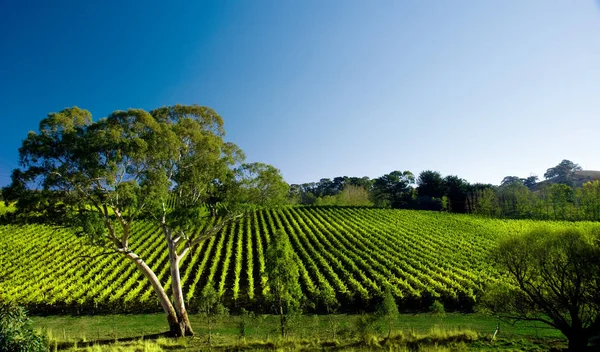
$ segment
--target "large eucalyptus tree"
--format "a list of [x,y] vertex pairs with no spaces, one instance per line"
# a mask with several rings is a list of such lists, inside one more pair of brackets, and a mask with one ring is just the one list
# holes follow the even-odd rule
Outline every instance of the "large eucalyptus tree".
[[[194,246],[218,232],[229,223],[241,217],[244,212],[238,198],[248,202],[248,182],[239,182],[235,167],[240,165],[244,157],[238,146],[224,141],[223,119],[213,110],[207,107],[178,105],[149,111],[134,109],[113,112],[109,117],[93,123],[90,112],[75,107],[51,114],[41,122],[38,133],[30,132],[19,150],[21,167],[13,171],[12,184],[4,190],[4,198],[16,200],[18,209],[43,215],[78,225],[81,231],[93,244],[103,247],[105,253],[116,253],[132,261],[150,282],[167,316],[171,334],[176,336],[193,335],[186,310],[179,269],[180,263]],[[151,268],[130,244],[129,239],[135,235],[132,225],[139,217],[149,218],[160,228],[168,249],[172,297],[168,296],[165,288]],[[192,231],[204,218],[207,225],[199,232]],[[277,171],[276,182],[285,183]]]

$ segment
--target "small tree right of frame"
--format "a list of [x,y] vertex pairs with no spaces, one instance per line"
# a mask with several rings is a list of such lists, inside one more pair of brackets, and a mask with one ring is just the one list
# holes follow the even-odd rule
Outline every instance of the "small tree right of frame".
[[282,338],[287,336],[292,318],[301,313],[301,302],[303,297],[299,281],[299,272],[293,257],[293,251],[286,233],[279,229],[271,238],[267,251],[265,260],[269,291],[266,298],[269,303],[280,317],[280,329]]
[[586,351],[590,338],[600,335],[600,237],[598,233],[590,233],[576,228],[552,227],[540,227],[522,235],[513,236],[502,240],[492,252],[492,257],[501,271],[507,273],[510,279],[510,284],[489,287],[482,301],[482,305],[502,317],[517,321],[538,321],[557,329],[568,338],[568,351]]

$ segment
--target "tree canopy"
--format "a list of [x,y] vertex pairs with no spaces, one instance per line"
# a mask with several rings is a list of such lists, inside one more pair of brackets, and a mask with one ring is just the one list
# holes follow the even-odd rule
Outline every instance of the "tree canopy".
[[447,175],[444,179],[446,190],[446,195],[448,199],[448,207],[450,211],[459,213],[463,213],[467,211],[467,194],[469,190],[469,183],[465,180],[457,176],[453,175]]
[[600,333],[600,238],[598,233],[585,233],[576,229],[567,229],[537,228],[526,234],[503,239],[493,253],[493,258],[501,270],[505,271],[512,281],[512,285],[498,287],[490,292],[484,301],[495,311],[500,312],[512,319],[538,321],[560,330],[569,340],[569,349],[573,351],[584,350],[590,338]]
[[415,182],[414,175],[409,171],[400,171],[396,170],[382,176],[374,180],[373,185],[373,192],[372,194],[375,205],[380,206],[390,206],[394,208],[398,208],[409,202],[412,196],[411,192],[412,188],[409,186]]
[[266,252],[265,261],[265,272],[267,276],[270,289],[268,295],[268,299],[272,305],[276,314],[280,316],[280,329],[282,337],[286,336],[290,323],[291,318],[295,315],[301,313],[302,292],[299,280],[299,273],[297,265],[294,259],[292,247],[285,232],[279,230],[272,237]]
[[[286,192],[286,186],[277,169],[265,164],[240,165],[245,156],[236,145],[224,140],[223,119],[209,107],[176,105],[156,109],[149,112],[139,109],[116,111],[106,118],[93,123],[90,112],[75,107],[51,114],[40,122],[39,133],[30,132],[19,150],[21,168],[13,171],[12,184],[3,192],[8,201],[16,199],[19,212],[35,213],[49,219],[80,227],[81,233],[89,238],[91,243],[103,247],[110,253],[117,253],[132,261],[150,282],[168,318],[172,335],[193,334],[183,300],[179,269],[179,264],[191,248],[220,231],[223,226],[241,217],[248,202],[269,203],[270,198]],[[130,245],[132,223],[141,217],[153,220],[161,231],[168,246],[172,299],[168,297],[165,288],[152,270]],[[190,231],[205,222],[201,232]]]
[[418,175],[417,182],[417,190],[419,196],[426,196],[436,198],[442,198],[445,193],[444,180],[439,171],[425,170]]
[[582,167],[574,162],[564,159],[559,164],[554,167],[550,168],[543,174],[546,179],[556,178],[560,183],[570,184],[573,183],[571,179],[573,174],[577,171],[581,171]]
[[281,205],[286,203],[288,194],[290,188],[283,178],[279,170],[274,167],[274,166],[262,163],[242,164],[236,171],[237,182],[239,195],[238,200],[248,203],[265,206]]

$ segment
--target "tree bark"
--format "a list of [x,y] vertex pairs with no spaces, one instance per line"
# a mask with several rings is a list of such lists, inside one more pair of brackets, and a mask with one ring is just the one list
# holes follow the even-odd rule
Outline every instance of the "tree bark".
[[179,267],[179,259],[172,243],[169,243],[169,259],[174,306],[180,327],[183,332],[184,336],[193,336],[194,334],[188,316],[185,305],[182,289]]
[[285,330],[285,316],[283,310],[283,305],[280,297],[279,300],[279,305],[280,317],[280,321],[281,335],[283,339],[285,336],[286,331]]
[[161,283],[151,268],[136,254],[132,252],[128,252],[123,254],[135,263],[138,268],[150,282],[159,299],[160,304],[167,315],[167,318],[170,329],[170,335],[175,336],[185,336],[185,329],[182,329],[178,315],[170,301]]

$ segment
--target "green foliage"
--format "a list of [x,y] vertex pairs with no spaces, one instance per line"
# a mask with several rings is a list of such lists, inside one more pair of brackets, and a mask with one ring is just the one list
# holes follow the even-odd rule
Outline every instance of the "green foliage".
[[0,306],[0,352],[32,352],[41,351],[45,352],[47,350],[45,338],[38,334],[32,329],[30,320],[27,316],[24,308],[10,303],[2,303]]
[[373,181],[366,177],[350,177],[345,176],[341,177],[336,177],[332,180],[327,178],[323,178],[318,182],[291,185],[289,190],[288,199],[291,204],[316,205],[349,205],[368,206],[372,205],[370,197]]
[[395,299],[392,293],[392,289],[388,286],[383,292],[382,299],[377,308],[375,315],[387,325],[388,331],[388,339],[391,335],[392,327],[395,321],[399,317],[399,313]]
[[584,215],[583,215],[586,220],[596,220],[600,219],[600,181],[594,180],[596,181],[584,183],[582,188],[576,190],[576,194],[582,209]]
[[83,210],[78,214],[73,215],[73,219],[70,220],[70,223],[76,225],[75,227],[80,229],[77,235],[82,236],[88,240],[87,242],[93,245],[102,246],[107,245],[106,226],[101,215],[99,212]]
[[240,313],[237,319],[236,324],[238,332],[238,337],[241,339],[245,339],[248,334],[248,328],[251,327],[256,320],[256,314],[252,311],[248,311],[244,308],[242,308]]
[[425,170],[418,175],[417,182],[417,191],[420,196],[427,196],[433,198],[440,198],[444,196],[445,192],[445,188],[444,181],[441,175],[438,171]]
[[496,196],[496,192],[493,188],[489,187],[487,188],[477,189],[472,191],[469,195],[469,201],[470,207],[469,211],[474,214],[489,217],[494,217],[500,215],[500,210],[498,204],[498,200]]
[[499,187],[480,187],[474,184],[467,197],[468,209],[471,213],[491,217],[542,219],[565,220],[600,220],[600,185],[598,181],[584,183],[581,188],[574,189],[570,186],[560,183],[546,184],[537,184],[535,192],[520,182],[506,183]]
[[534,216],[535,195],[526,186],[519,182],[514,182],[503,185],[496,190],[497,203],[496,204],[500,206],[499,212],[505,217],[516,218],[529,218]]
[[445,317],[445,308],[443,303],[437,300],[435,300],[429,308],[430,312],[437,316],[443,317],[444,315]]
[[490,314],[505,313],[517,315],[520,314],[531,314],[528,299],[525,297],[523,292],[516,286],[503,282],[502,283],[490,284],[486,289],[479,302],[478,310],[483,313]]
[[596,190],[593,182],[584,183],[581,188],[574,188],[576,172],[582,170],[580,166],[568,160],[563,160],[558,166],[548,169],[544,176],[550,180],[538,184],[538,176],[530,176],[524,179],[516,176],[508,176],[503,179],[499,187],[482,188],[477,185],[472,185],[468,195],[468,210],[473,213],[481,215],[495,217],[566,220],[600,220],[600,193]]
[[373,204],[369,198],[369,192],[362,186],[349,184],[345,185],[341,192],[338,196],[338,205],[347,206],[372,206]]
[[274,206],[286,204],[286,200],[289,190],[289,186],[285,181],[279,170],[272,166],[262,163],[242,164],[237,170],[236,168],[237,186],[235,192],[237,192],[237,198],[244,203],[249,203],[264,206]]
[[199,312],[209,320],[217,319],[220,317],[227,316],[228,312],[227,308],[222,304],[222,300],[218,293],[212,285],[206,285],[202,291],[198,300],[198,304]]
[[373,181],[372,199],[376,206],[385,207],[399,208],[409,203],[412,196],[412,190],[409,184],[413,184],[415,180],[414,175],[409,171],[392,171],[391,173],[381,176]]
[[399,315],[399,313],[395,299],[392,293],[392,289],[389,287],[385,289],[384,288],[381,300],[377,307],[376,314],[379,317],[386,319],[396,319]]
[[328,285],[322,285],[324,286],[316,291],[315,296],[317,300],[317,304],[324,307],[327,314],[332,314],[336,312],[340,304],[336,297],[334,289]]
[[467,194],[469,189],[469,185],[467,181],[457,176],[449,175],[444,178],[445,192],[448,202],[447,206],[449,211],[457,213],[465,213],[467,210],[467,202],[466,204]]
[[512,286],[502,286],[490,291],[491,298],[485,300],[491,309],[506,313],[510,316],[521,319],[530,319],[542,322],[558,329],[570,340],[570,350],[577,350],[586,345],[589,338],[600,333],[600,238],[597,231],[591,233],[572,228],[562,229],[554,229],[546,227],[536,228],[521,236],[513,236],[502,240],[492,254],[494,260],[510,277]]
[[[402,307],[412,310],[423,308],[421,302],[437,300],[443,303],[448,311],[472,308],[481,295],[482,289],[495,282],[506,282],[506,271],[494,267],[489,259],[489,251],[495,248],[498,239],[510,233],[522,233],[542,223],[555,229],[578,228],[582,231],[591,231],[600,225],[590,222],[568,223],[492,219],[463,215],[434,212],[365,208],[280,207],[276,209],[261,209],[230,225],[189,252],[181,277],[186,302],[192,302],[194,312],[202,289],[208,284],[223,293],[223,303],[230,307],[273,311],[273,302],[265,303],[270,290],[265,259],[269,241],[278,230],[284,231],[291,247],[291,257],[298,270],[297,282],[301,285],[303,302],[314,302],[314,309],[305,304],[303,308],[310,312],[373,310],[383,287],[392,286],[392,293]],[[69,228],[31,224],[0,226],[0,288],[4,294],[35,313],[102,313],[113,312],[126,313],[161,310],[153,293],[145,282],[144,276],[128,261],[115,260],[115,256],[100,256],[104,249],[87,245],[87,238],[79,238]],[[137,235],[131,243],[162,280],[168,280],[167,249],[163,234],[149,221],[137,221],[130,230]],[[82,260],[73,260],[74,247]],[[201,231],[202,223],[189,231]]]
[[178,227],[191,215],[178,209],[200,209],[207,206],[213,208],[222,203],[233,204],[238,200],[228,199],[226,190],[234,180],[233,166],[244,158],[242,152],[234,145],[224,141],[223,121],[213,110],[205,107],[176,105],[147,112],[143,110],[116,111],[107,118],[92,123],[90,112],[74,107],[50,115],[40,123],[40,133],[30,132],[19,151],[23,168],[13,171],[13,182],[6,190],[9,199],[17,200],[17,207],[21,212],[34,211],[50,220],[58,219],[51,210],[63,209],[66,220],[72,219],[74,225],[84,225],[83,229],[93,237],[100,233],[95,225],[91,226],[89,219],[79,220],[81,213],[96,212],[109,221],[116,215],[129,222],[144,214],[160,218],[164,210],[164,203],[175,193],[179,207],[168,209],[167,221],[171,227]]
[[564,159],[556,166],[548,169],[544,175],[545,178],[548,179],[554,178],[560,183],[567,185],[572,186],[572,177],[575,172],[582,170],[581,166],[569,160]]
[[274,308],[274,312],[280,316],[280,325],[282,337],[286,336],[289,329],[292,318],[296,315],[301,313],[302,293],[299,281],[299,271],[293,256],[293,252],[287,236],[284,231],[279,231],[274,234],[268,247],[265,259],[266,273],[268,279],[269,291],[266,298]]
[[517,176],[507,176],[503,178],[500,185],[503,186],[507,186],[515,184],[523,184],[523,179],[522,179]]
[[375,333],[377,329],[376,324],[378,319],[376,315],[362,314],[355,320],[353,325],[354,331],[362,341],[364,343],[369,343]]
[[523,184],[530,189],[536,186],[537,182],[539,179],[537,176],[533,175],[523,179]]
[[213,286],[209,284],[204,287],[198,300],[198,306],[200,314],[205,318],[208,325],[208,340],[209,346],[212,342],[212,330],[214,325],[221,319],[229,314],[228,309],[223,304],[220,296]]
[[564,184],[556,183],[558,184],[553,184],[548,188],[549,198],[553,207],[553,212],[556,219],[567,219],[568,217],[567,210],[568,212],[568,205],[573,202],[574,198],[574,194],[573,190],[569,185]]
[[373,204],[371,200],[368,191],[362,187],[349,184],[345,185],[341,191],[335,195],[330,195],[317,198],[314,202],[314,205],[321,206],[372,206]]
[[[50,115],[40,123],[39,133],[30,132],[19,150],[21,168],[13,172],[11,185],[3,193],[9,200],[15,200],[20,214],[34,214],[49,222],[78,227],[81,235],[88,236],[89,243],[121,255],[124,260],[132,259],[150,282],[168,318],[172,335],[194,334],[187,318],[181,285],[178,279],[180,262],[192,248],[219,232],[223,227],[244,215],[249,202],[264,204],[281,201],[288,189],[278,170],[266,164],[250,164],[241,168],[250,172],[250,176],[240,180],[235,169],[244,159],[244,155],[235,144],[224,141],[223,119],[214,111],[208,107],[175,105],[156,109],[149,112],[139,109],[114,112],[106,118],[93,122],[89,112],[75,107]],[[153,219],[155,228],[161,231],[168,246],[162,250],[168,252],[172,289],[172,300],[168,296],[156,273],[145,262],[145,257],[138,256],[135,241],[140,234],[131,229],[139,218]]]

